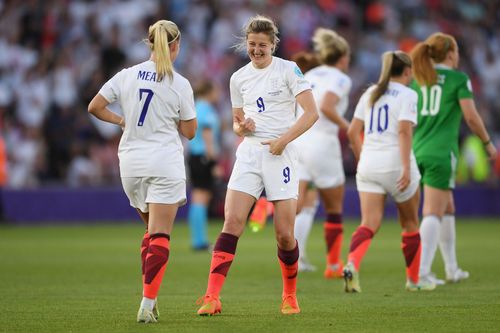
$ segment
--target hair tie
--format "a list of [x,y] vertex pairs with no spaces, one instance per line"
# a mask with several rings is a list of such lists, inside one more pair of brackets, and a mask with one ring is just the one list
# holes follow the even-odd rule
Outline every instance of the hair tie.
[[179,29],[178,33],[175,38],[174,38],[170,41],[167,43],[170,44],[177,40],[177,39],[180,35],[180,31]]

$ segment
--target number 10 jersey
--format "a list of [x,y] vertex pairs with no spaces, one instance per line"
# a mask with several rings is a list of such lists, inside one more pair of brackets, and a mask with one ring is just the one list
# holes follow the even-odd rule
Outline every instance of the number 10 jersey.
[[448,156],[452,153],[458,157],[458,144],[460,125],[462,117],[462,111],[459,103],[460,99],[466,99],[473,98],[472,88],[470,80],[466,74],[441,65],[436,65],[437,77],[437,84],[430,86],[419,86],[415,81],[410,86],[418,93],[418,126],[415,131],[413,147],[417,158],[424,157],[437,157]]
[[[401,161],[399,147],[399,137],[398,133],[399,125],[399,121],[405,120],[417,124],[417,118],[416,106],[417,102],[417,94],[409,88],[399,83],[394,82],[390,82],[386,91],[376,102],[373,106],[370,106],[370,97],[375,86],[370,87],[361,97],[355,109],[354,118],[361,119],[364,123],[364,140],[361,153],[360,160],[358,164],[358,173],[379,173],[396,171],[401,169]],[[411,158],[411,164],[416,163],[412,151]]]

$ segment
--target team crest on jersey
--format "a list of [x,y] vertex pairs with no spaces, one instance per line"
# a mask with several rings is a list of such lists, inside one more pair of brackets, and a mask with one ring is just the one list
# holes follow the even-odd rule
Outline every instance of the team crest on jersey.
[[280,82],[279,78],[271,78],[269,81],[269,87],[271,91],[268,92],[268,95],[273,96],[278,96],[280,95],[282,91],[280,88]]
[[304,77],[304,75],[301,71],[297,65],[294,69],[295,74],[299,77],[302,78]]
[[270,88],[273,90],[277,90],[279,87],[279,79],[277,78],[271,78],[270,81]]

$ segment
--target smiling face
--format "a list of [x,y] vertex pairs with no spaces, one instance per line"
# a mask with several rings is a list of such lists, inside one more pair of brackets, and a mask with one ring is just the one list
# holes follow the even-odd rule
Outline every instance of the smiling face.
[[264,33],[249,33],[247,37],[246,46],[247,44],[247,53],[254,66],[257,68],[264,68],[268,66],[272,61],[272,56],[274,47],[274,43],[270,39],[268,35]]

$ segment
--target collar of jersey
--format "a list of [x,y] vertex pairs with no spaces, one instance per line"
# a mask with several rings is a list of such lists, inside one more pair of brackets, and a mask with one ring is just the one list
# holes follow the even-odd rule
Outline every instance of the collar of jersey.
[[435,63],[434,68],[439,69],[452,70],[452,68],[446,65],[442,64],[436,64]]
[[408,87],[403,84],[398,82],[392,81],[390,81],[389,84],[394,85],[401,87]]

